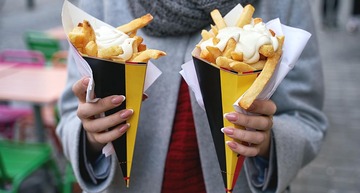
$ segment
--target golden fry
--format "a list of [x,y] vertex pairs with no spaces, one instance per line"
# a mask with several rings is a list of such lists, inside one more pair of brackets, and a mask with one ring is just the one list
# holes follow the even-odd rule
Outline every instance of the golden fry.
[[215,24],[219,30],[225,28],[227,26],[222,16],[221,17],[221,12],[220,14],[219,10],[216,9],[212,11],[211,12],[210,14]]
[[[85,20],[81,23],[80,23],[68,34],[70,42],[72,43],[81,54],[104,59],[109,59],[115,62],[124,63],[126,62],[120,55],[124,53],[122,46],[117,45],[106,48],[99,49],[96,43],[96,38],[95,33],[93,29],[88,21]],[[127,61],[131,61],[146,62],[150,59],[157,59],[162,56],[166,56],[165,52],[157,50],[147,50],[147,46],[143,42],[143,38],[136,35],[138,29],[143,27],[149,23],[153,18],[151,14],[147,14],[145,15],[117,28],[119,30],[127,34],[129,38],[133,38],[132,45],[132,56]]]
[[234,61],[235,62],[231,62],[229,65],[231,68],[232,69],[237,72],[241,73],[242,72],[247,72],[256,70],[255,68],[244,62]]
[[244,7],[239,19],[236,24],[236,26],[241,27],[241,28],[246,25],[251,23],[252,17],[255,10],[255,8],[251,5],[249,4]]
[[210,52],[206,49],[202,50],[201,49],[200,57],[207,61],[211,63],[215,63],[215,59]]
[[80,27],[75,27],[69,34],[69,39],[72,44],[76,47],[78,47],[82,48],[84,45],[85,39],[85,35],[86,34],[82,33],[82,28]]
[[234,62],[234,60],[232,60],[226,57],[222,56],[221,56],[217,58],[216,61],[216,65],[222,68],[224,68],[230,70],[231,70],[231,68],[229,64],[232,62]]
[[262,22],[262,18],[254,18],[253,20],[254,24],[257,24]]
[[153,59],[157,59],[161,57],[166,55],[166,53],[162,51],[158,50],[150,49],[148,49],[142,52],[139,52],[139,55],[137,56],[132,60],[130,61],[135,62],[148,62],[148,60]]
[[213,44],[216,45],[220,42],[220,39],[215,37],[212,39]]
[[266,62],[266,58],[265,60],[260,60],[257,62],[249,65],[251,66],[257,70],[262,70],[264,67]]
[[207,31],[208,30],[202,30],[201,34],[203,41],[205,41],[209,39],[214,37],[214,33],[213,35],[212,33]]
[[146,50],[147,48],[148,47],[144,44],[139,44],[138,48],[138,52],[141,52]]
[[85,39],[86,43],[90,42],[91,41],[95,41],[95,33],[92,27],[88,21],[84,20],[83,23],[83,32],[85,35]]
[[264,44],[266,45],[262,45],[259,49],[259,53],[266,57],[272,57],[275,53],[274,48],[273,46],[269,44]]
[[221,50],[217,47],[211,46],[207,46],[206,48],[212,56],[213,58],[217,58],[218,57],[222,54]]
[[134,30],[128,33],[129,38],[130,36],[132,39],[135,35],[136,37],[137,31],[138,30]]
[[243,54],[244,53],[240,52],[241,53],[233,51],[231,53],[231,58],[234,60],[239,61],[243,61]]
[[262,71],[251,86],[243,96],[239,102],[239,105],[246,110],[247,109],[251,106],[253,102],[258,96],[264,88],[269,81],[273,74],[275,70],[281,56],[282,52],[282,47],[284,40],[284,36],[280,36],[282,37],[278,37],[279,45],[279,47],[275,53],[273,57],[268,58]]
[[151,14],[147,14],[139,18],[133,20],[128,23],[121,26],[117,27],[117,29],[127,34],[128,33],[133,32],[131,31],[136,31],[137,29],[142,28],[148,24],[152,21],[153,17]]
[[97,47],[97,43],[96,45],[95,41],[90,41],[90,43],[89,41],[85,47],[85,53],[89,56],[96,57],[97,55],[98,50]]
[[211,30],[215,37],[217,35],[219,30],[215,25],[211,25]]
[[123,51],[121,47],[119,46],[111,46],[111,47],[100,49],[98,51],[98,57],[105,59],[110,59],[114,56],[119,56],[117,55],[123,54]]
[[133,42],[132,48],[133,46],[133,52],[136,52],[134,53],[138,52],[138,46],[143,42],[143,38],[139,36],[135,36],[133,37],[135,40]]
[[78,26],[74,28],[70,33],[69,31],[69,39],[72,44],[79,50],[81,50],[82,53],[87,54],[85,53],[84,53],[86,45],[91,41],[95,41],[95,33],[90,24],[88,21],[84,20],[83,22],[78,24]]
[[224,56],[230,58],[231,58],[231,54],[235,49],[237,43],[235,39],[231,38],[228,41],[226,46],[223,52],[222,56]]

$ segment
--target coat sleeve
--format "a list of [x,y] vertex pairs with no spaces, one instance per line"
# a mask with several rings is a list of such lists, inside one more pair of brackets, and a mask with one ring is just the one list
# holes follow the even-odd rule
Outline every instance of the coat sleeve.
[[89,176],[92,176],[86,169],[85,165],[90,164],[85,162],[86,159],[83,157],[86,156],[85,151],[85,143],[83,142],[82,127],[80,119],[77,116],[77,112],[78,100],[74,95],[72,91],[72,86],[75,82],[81,78],[77,70],[76,65],[70,54],[68,65],[68,78],[67,83],[59,102],[60,121],[57,128],[57,133],[62,143],[63,147],[64,154],[67,159],[70,163],[77,179],[80,185],[84,191],[89,192],[100,192],[107,188],[111,183],[111,181],[115,173],[115,169],[116,165],[114,161],[117,158],[112,157],[110,166],[108,160],[104,159],[103,163],[97,164],[100,166],[109,165],[109,174],[107,178],[101,181],[101,183],[94,183]]
[[[311,33],[312,36],[293,70],[287,75],[274,94],[272,100],[277,104],[277,111],[274,117],[273,133],[275,150],[276,161],[269,165],[269,169],[275,169],[275,171],[268,181],[273,182],[266,187],[256,188],[251,182],[250,187],[254,193],[275,188],[277,192],[284,192],[291,182],[296,176],[300,169],[313,160],[319,152],[322,143],[324,139],[328,123],[325,115],[322,110],[324,99],[324,87],[322,66],[320,58],[314,25],[310,7],[307,1],[276,1],[264,1],[260,10],[262,14],[266,15],[267,19],[271,19],[279,17],[282,23],[290,26],[303,29]],[[252,176],[251,171],[247,171],[247,176],[250,183]]]
[[[60,116],[60,121],[57,128],[57,133],[62,143],[65,156],[70,163],[79,184],[84,191],[89,192],[100,192],[106,189],[110,184],[115,172],[115,163],[113,158],[110,165],[107,159],[104,160],[110,168],[110,172],[107,178],[101,181],[101,183],[94,183],[93,177],[87,169],[86,165],[91,165],[85,161],[86,159],[84,136],[80,119],[77,116],[78,99],[73,95],[72,88],[73,84],[81,78],[71,52],[70,54],[67,66],[68,72],[68,77],[66,85],[58,104]],[[99,1],[81,0],[78,6],[83,10],[97,18],[102,19],[103,11],[103,1]],[[104,166],[104,163],[100,163],[99,166]]]

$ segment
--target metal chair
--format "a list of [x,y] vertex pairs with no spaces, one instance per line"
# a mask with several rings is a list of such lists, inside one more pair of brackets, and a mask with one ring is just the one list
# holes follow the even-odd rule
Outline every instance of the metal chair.
[[47,144],[22,143],[5,140],[0,140],[0,193],[15,193],[19,192],[19,189],[23,182],[35,172],[42,168],[49,169],[46,171],[51,171],[53,177],[55,181],[55,185],[58,192],[61,192],[62,188],[61,181],[61,175],[53,158],[51,147]]
[[[16,64],[17,67],[29,66],[34,67],[45,67],[45,60],[44,56],[40,51],[23,50],[7,49],[0,52],[0,65],[6,63],[11,63]],[[8,102],[3,102],[0,105],[0,132],[5,138],[12,139],[14,136],[14,129],[15,123],[19,120],[32,115],[32,109],[28,108],[16,108],[11,106],[6,103]]]
[[44,67],[46,62],[43,53],[39,51],[26,50],[18,49],[5,49],[0,52],[0,62],[5,63],[15,63],[18,67],[23,66],[40,67]]
[[56,39],[50,36],[43,32],[35,31],[27,31],[25,34],[25,42],[28,49],[32,50],[36,50],[42,52],[44,55],[48,65],[51,65],[51,61],[55,53],[61,50],[61,46],[59,40]]

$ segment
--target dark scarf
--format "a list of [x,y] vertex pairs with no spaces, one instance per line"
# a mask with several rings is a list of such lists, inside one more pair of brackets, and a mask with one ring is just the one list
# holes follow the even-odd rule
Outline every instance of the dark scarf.
[[212,21],[209,13],[214,9],[218,9],[223,16],[231,10],[236,5],[240,3],[244,6],[249,3],[251,3],[255,0],[181,0],[127,0],[133,15],[136,18],[149,13],[153,15],[154,19],[149,25],[144,28],[145,33],[155,36],[163,36],[180,35],[195,32],[209,26]]

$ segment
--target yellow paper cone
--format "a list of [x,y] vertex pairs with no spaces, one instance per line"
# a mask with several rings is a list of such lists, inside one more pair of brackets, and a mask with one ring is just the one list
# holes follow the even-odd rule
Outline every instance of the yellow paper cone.
[[126,122],[130,124],[130,128],[126,134],[127,158],[127,172],[125,180],[128,188],[129,186],[130,176],[134,151],[136,137],[141,106],[144,85],[146,72],[146,65],[140,65],[133,63],[126,63],[125,70],[126,97],[126,109],[133,109],[134,113],[131,118]]
[[[222,101],[222,105],[223,113],[228,113],[234,111],[233,107],[233,103],[248,89],[255,80],[258,74],[238,75],[224,70],[220,70],[221,91]],[[238,154],[234,153],[225,143],[226,166],[226,174],[227,178],[226,183],[227,181],[226,188],[228,190],[232,190],[234,186],[233,182],[235,177],[235,173],[238,160]],[[236,126],[230,122],[225,118],[223,119],[224,127],[234,127],[240,129],[245,129]],[[233,139],[224,134],[224,142],[233,140]]]

